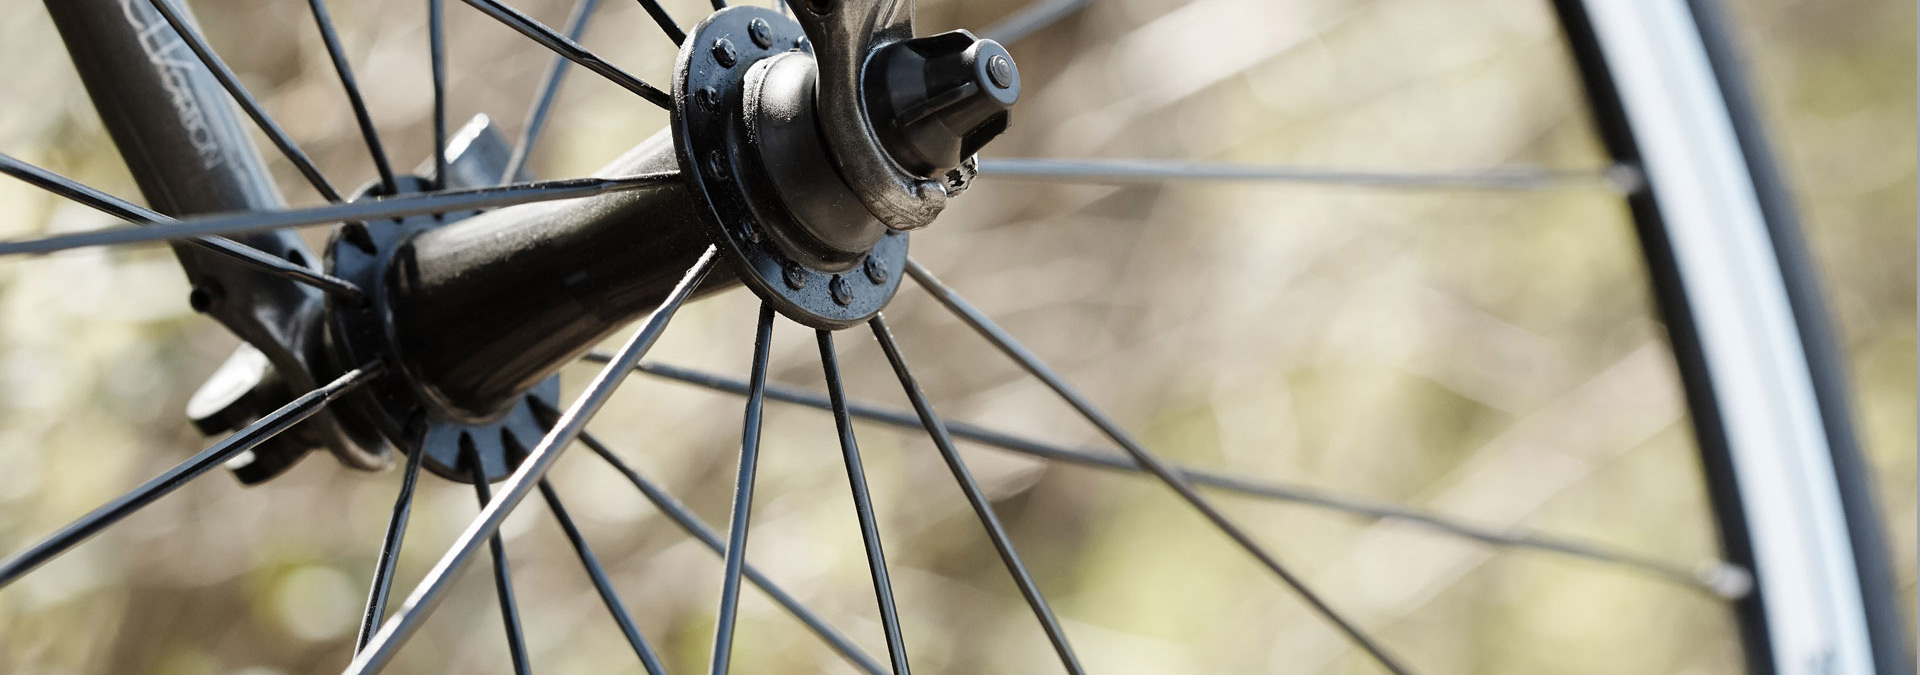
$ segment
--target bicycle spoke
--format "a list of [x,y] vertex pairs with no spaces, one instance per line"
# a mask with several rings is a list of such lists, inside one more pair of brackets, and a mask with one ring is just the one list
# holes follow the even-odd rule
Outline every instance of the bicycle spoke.
[[0,242],[0,255],[43,254],[76,248],[176,240],[208,236],[241,234],[274,229],[332,224],[340,222],[397,219],[416,215],[466,211],[528,203],[578,198],[644,188],[676,180],[678,173],[666,172],[615,178],[581,178],[397,196],[297,209],[218,214],[143,227],[125,227]]
[[994,40],[1003,44],[1010,44],[1076,13],[1091,3],[1091,0],[1046,0],[1031,5],[981,32],[982,38]]
[[955,315],[1050,388],[1125,451],[1135,462],[1160,479],[1199,512],[1288,585],[1317,611],[1389,671],[1402,675],[1411,672],[1382,646],[1329,605],[1242,529],[1204,498],[1185,477],[1151,453],[1034,355],[913,260],[908,258],[907,273]]
[[[525,675],[531,671],[530,661],[526,648],[521,624],[510,576],[507,557],[503,540],[496,530],[488,539],[495,585],[510,655],[516,675]],[[469,438],[462,436],[461,462],[470,467],[476,496],[483,510],[492,500],[491,490],[482,470],[478,454]]]
[[514,9],[495,0],[463,0],[468,4],[564,57],[623,87],[662,108],[670,111],[674,108],[671,96],[608,62],[573,41]]
[[543,479],[537,484],[541,494],[575,550],[597,591],[649,675],[665,675],[665,670],[652,648],[645,640],[621,600],[609,577],[583,535],[564,507],[557,492],[547,480]]
[[5,586],[107,527],[134,513],[228,460],[259,445],[318,412],[330,402],[382,373],[385,367],[377,362],[346,373],[330,383],[300,396],[205,450],[178,464],[126,494],[78,519],[40,542],[0,564],[0,588]]
[[356,638],[355,653],[364,648],[385,617],[385,607],[405,535],[424,451],[409,452],[401,484],[377,560],[374,575],[362,621]]
[[364,673],[380,671],[438,604],[453,576],[469,562],[481,540],[494,534],[513,508],[517,506],[589,421],[605,404],[630,368],[653,346],[673,315],[716,264],[717,248],[710,246],[621,350],[615,360],[599,373],[503,484],[501,493],[487,505],[415,589],[398,612],[384,624],[371,643],[349,664],[348,673]]
[[310,159],[264,110],[260,103],[246,90],[232,71],[214,52],[197,30],[185,20],[171,0],[149,0],[151,4],[218,81],[244,112],[320,194],[330,202],[342,202],[343,198],[319,171]]
[[[0,172],[9,175],[61,197],[119,218],[137,223],[157,223],[176,222],[173,218],[134,204],[66,177],[20,161],[0,153]],[[363,291],[352,283],[294,263],[232,240],[220,237],[207,237],[188,240],[197,246],[266,273],[313,286],[325,292],[336,294],[357,304],[364,299]]]
[[1022,158],[980,159],[979,175],[998,179],[1104,185],[1134,185],[1181,181],[1242,181],[1357,186],[1402,189],[1526,190],[1590,187],[1599,187],[1625,194],[1638,190],[1641,184],[1640,171],[1624,164],[1595,169],[1555,169],[1531,167],[1511,167],[1455,172],[1404,173],[1357,170],[1341,170],[1285,166],[1266,166],[1139,159],[1113,160],[1073,160]]
[[[1690,568],[1587,542],[1535,532],[1494,530],[1405,506],[1324,492],[1310,487],[1264,481],[1172,464],[1175,470],[1196,484],[1250,497],[1299,504],[1376,520],[1398,520],[1494,546],[1547,551],[1635,569],[1673,583],[1693,587],[1726,599],[1743,599],[1750,591],[1750,573],[1736,565],[1721,560],[1705,560]],[[1032,439],[962,421],[942,420],[953,437],[1036,458],[1110,470],[1144,473],[1140,465],[1118,450],[1099,448],[1076,448]],[[745,381],[707,372],[656,363],[641,363],[635,371],[720,392],[744,396],[748,388]],[[923,429],[914,412],[850,400],[847,405],[850,416],[903,429]],[[764,393],[768,399],[831,412],[830,397],[771,383]],[[589,353],[584,360],[605,363],[605,354]]]
[[714,10],[718,11],[727,8],[728,4],[725,0],[712,0],[711,4]]
[[762,423],[763,398],[771,347],[774,312],[771,306],[763,303],[760,309],[750,384],[744,416],[744,426],[725,559],[725,571],[715,633],[710,671],[714,675],[725,675],[729,670],[741,577],[748,537],[750,516]]
[[[521,133],[498,182],[508,183],[521,174],[530,158],[534,146],[544,129],[547,118],[570,62],[563,56],[555,55],[551,64],[541,83],[523,124]],[[589,19],[597,7],[599,0],[577,0],[568,19],[567,34],[568,38],[577,42],[582,39]]]
[[[637,0],[641,6],[676,46],[683,44],[686,36],[683,30],[667,12],[658,0]],[[784,3],[780,3],[781,7],[785,7]]]
[[[718,534],[662,488],[644,477],[589,433],[583,432],[578,439],[620,472],[651,502],[688,534],[699,540],[715,553],[724,557],[726,550],[725,544]],[[889,675],[887,669],[752,565],[743,561],[743,575],[805,625],[844,658],[870,675]]]
[[446,105],[444,14],[443,0],[428,0],[428,29],[432,88],[433,164],[434,168],[433,183],[436,190],[444,190],[447,184],[446,177],[447,112]]
[[1084,673],[1073,652],[1064,631],[1011,542],[990,502],[978,485],[955,448],[944,424],[937,416],[910,372],[882,316],[876,315],[869,324],[912,405],[971,506],[983,524],[995,548],[1048,637],[1066,669],[1075,675]]
[[397,186],[392,169],[348,60],[342,45],[322,0],[308,0],[311,11],[336,73],[345,91],[370,156],[375,165],[384,194],[397,194]]
[[846,401],[831,331],[819,330],[817,334],[824,373],[828,387],[837,430],[867,557],[870,573],[895,675],[908,675],[909,666],[879,532]]

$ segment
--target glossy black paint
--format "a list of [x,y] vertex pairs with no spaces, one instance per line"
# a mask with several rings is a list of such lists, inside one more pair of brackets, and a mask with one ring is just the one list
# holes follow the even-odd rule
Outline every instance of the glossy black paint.
[[[480,421],[502,416],[525,393],[600,339],[654,309],[708,245],[695,202],[678,181],[663,181],[647,187],[613,195],[500,209],[435,228],[425,228],[402,245],[385,269],[390,322],[406,369],[451,417]],[[674,170],[676,158],[667,135],[650,138],[602,171],[603,176]],[[695,295],[711,293],[732,286],[731,274],[723,267],[709,276]]]
[[[335,304],[328,312],[327,355],[333,367],[376,359],[393,364],[399,377],[386,378],[346,402],[347,421],[360,441],[382,449],[389,440],[408,453],[424,453],[424,465],[435,474],[459,482],[473,479],[477,460],[479,477],[495,482],[512,472],[508,445],[532,446],[547,430],[534,413],[534,405],[557,406],[559,388],[558,375],[549,375],[511,396],[495,415],[472,415],[447,402],[420,372],[415,350],[400,342],[395,330],[395,298],[408,297],[395,291],[394,261],[404,255],[409,242],[433,232],[461,224],[470,212],[374,221],[342,228],[329,243],[326,256],[330,270],[368,289],[373,301],[359,305]],[[432,186],[427,179],[402,174],[395,179],[401,189],[424,191]]]

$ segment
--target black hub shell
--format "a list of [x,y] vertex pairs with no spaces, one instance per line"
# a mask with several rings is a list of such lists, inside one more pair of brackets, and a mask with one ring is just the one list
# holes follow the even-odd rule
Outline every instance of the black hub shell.
[[[437,475],[454,481],[471,482],[474,474],[462,458],[469,448],[478,456],[482,476],[491,483],[506,478],[518,462],[518,457],[535,446],[548,430],[535,408],[557,409],[559,378],[553,375],[519,397],[504,412],[489,419],[457,419],[450,406],[434,401],[430,392],[414,384],[421,381],[399,348],[392,318],[392,260],[413,236],[474,215],[470,212],[345,225],[336,229],[325,250],[330,272],[367,290],[368,301],[359,307],[334,306],[327,336],[342,372],[349,365],[381,360],[389,366],[389,373],[343,398],[340,404],[354,411],[346,419],[368,421],[403,453],[426,452],[421,465]],[[431,190],[430,182],[413,176],[396,176],[401,193]]]

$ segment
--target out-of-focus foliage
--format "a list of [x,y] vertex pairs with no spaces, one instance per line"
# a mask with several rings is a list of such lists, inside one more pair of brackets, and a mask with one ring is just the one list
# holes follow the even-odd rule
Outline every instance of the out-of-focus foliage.
[[[1479,523],[1566,532],[1684,564],[1713,556],[1714,537],[1677,383],[1624,211],[1613,195],[1582,189],[1516,194],[1239,185],[1109,188],[1036,186],[982,179],[935,228],[914,236],[915,255],[1028,342],[1161,453],[1184,462],[1432,508]],[[1388,169],[1598,165],[1600,154],[1550,12],[1536,0],[1099,0],[1076,17],[1014,45],[1029,94],[993,156],[1176,158]],[[329,673],[345,664],[397,476],[355,473],[320,455],[254,490],[211,475],[0,593],[0,661],[9,672]],[[1729,3],[1849,352],[1856,418],[1873,465],[1910,622],[1915,579],[1914,7],[1892,0],[1755,0]],[[0,261],[0,549],[20,547],[203,446],[179,414],[186,397],[235,342],[187,308],[185,284],[163,248],[141,248]],[[1416,529],[1222,495],[1218,501],[1339,606],[1425,672],[1730,673],[1740,665],[1728,615],[1716,601],[1629,571],[1546,554],[1497,552]],[[1371,672],[1369,664],[1284,588],[1160,487],[1142,479],[964,449],[1093,673]],[[1049,649],[925,437],[857,424],[916,669],[926,673],[1053,672]],[[812,411],[770,407],[749,558],[876,654],[883,647],[830,418]],[[721,569],[716,557],[679,533],[599,460],[576,450],[554,476],[644,630],[677,673],[704,669]],[[361,185],[374,175],[302,2],[192,2],[214,45],[338,185]],[[137,196],[39,6],[18,2],[0,20],[0,150],[126,196]],[[631,382],[593,428],[712,523],[724,524],[739,432],[739,400],[656,381]],[[888,315],[942,413],[1069,443],[1101,443],[1068,410],[908,284]],[[535,665],[547,672],[640,672],[543,505],[528,503],[504,528]],[[430,147],[424,3],[330,2],[390,152],[408,167]],[[449,2],[453,120],[484,112],[513,132],[549,56],[486,18]],[[543,177],[583,175],[665,124],[661,111],[584,72],[572,73],[535,164]],[[508,672],[495,600],[481,560],[399,658],[393,672]],[[755,300],[738,290],[687,309],[654,352],[660,360],[743,374]],[[736,651],[737,672],[852,672],[762,595],[747,592]],[[675,51],[633,2],[605,2],[585,44],[648,80],[666,82]],[[434,479],[424,484],[400,567],[401,592],[419,578],[475,511],[471,490]],[[97,227],[102,216],[0,180],[0,236]],[[900,406],[898,388],[863,330],[838,339],[853,396]],[[1023,0],[931,0],[920,4],[923,31],[991,25]],[[786,324],[776,333],[775,379],[820,388],[813,336]],[[283,160],[268,157],[293,203],[318,201]],[[515,5],[555,26],[567,15],[563,0],[523,0]],[[667,2],[684,25],[705,14],[705,2]],[[591,371],[566,370],[571,392]]]

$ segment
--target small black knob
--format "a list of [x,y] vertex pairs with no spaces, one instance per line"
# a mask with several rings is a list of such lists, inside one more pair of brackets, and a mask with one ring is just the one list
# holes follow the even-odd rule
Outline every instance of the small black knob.
[[1019,98],[1020,82],[1017,67],[1007,50],[996,41],[979,39],[964,30],[908,40],[886,47],[874,60],[866,78],[869,112],[874,128],[891,156],[903,167],[923,177],[933,178],[960,164],[1008,127],[1010,109]]

